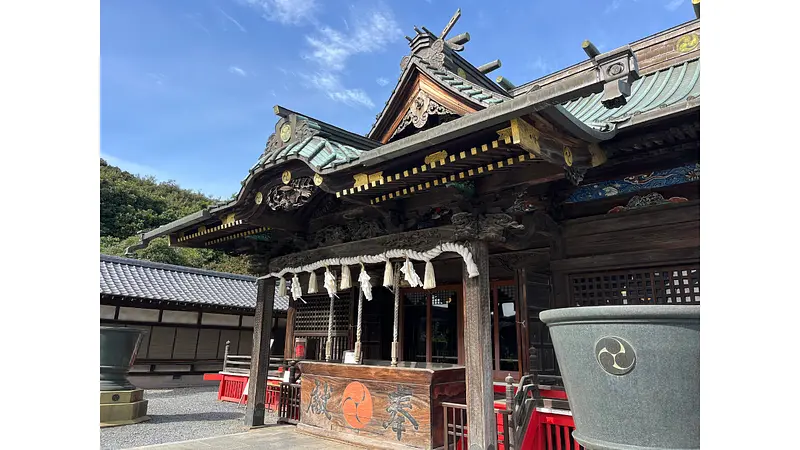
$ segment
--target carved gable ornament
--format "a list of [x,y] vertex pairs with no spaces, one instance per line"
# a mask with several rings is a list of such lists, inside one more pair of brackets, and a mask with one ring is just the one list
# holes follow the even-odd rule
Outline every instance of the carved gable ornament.
[[[430,125],[431,116],[440,116],[440,123],[445,117],[450,118],[460,117],[481,109],[480,105],[470,103],[441,86],[428,75],[414,68],[416,70],[409,82],[399,95],[391,100],[391,104],[386,110],[392,112],[392,118],[386,117],[386,128],[381,133],[381,141],[385,143],[395,138],[405,130],[412,126],[415,130],[420,130]],[[398,105],[393,108],[391,105]]]
[[266,148],[262,159],[270,160],[274,159],[274,155],[292,143],[298,143],[319,133],[318,131],[310,126],[308,120],[295,114],[290,114],[280,119],[276,124],[275,131],[268,139]]
[[394,138],[397,134],[403,131],[408,125],[412,124],[415,128],[419,129],[423,128],[426,124],[430,115],[438,115],[451,114],[456,115],[456,113],[432,99],[427,92],[420,90],[409,108],[398,126],[392,134],[390,139]]

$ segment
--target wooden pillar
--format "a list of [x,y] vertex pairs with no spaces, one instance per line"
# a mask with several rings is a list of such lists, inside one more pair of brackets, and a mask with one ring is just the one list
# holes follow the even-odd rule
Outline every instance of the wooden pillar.
[[275,278],[259,279],[257,286],[257,301],[254,320],[254,325],[252,354],[247,406],[245,416],[245,426],[256,427],[264,425],[267,378],[270,356],[270,340],[271,340],[275,291]]
[[494,411],[493,372],[492,356],[491,313],[488,250],[486,243],[482,241],[473,241],[468,244],[480,275],[470,279],[464,265],[463,275],[464,293],[464,347],[469,350],[465,352],[467,419],[469,426],[469,449],[495,450],[497,427]]
[[530,365],[529,356],[529,349],[530,345],[528,323],[530,319],[527,303],[527,276],[525,267],[515,267],[514,277],[516,288],[516,308],[518,355],[520,363],[520,378],[525,374],[529,372]]
[[290,296],[287,312],[285,335],[284,359],[287,360],[293,359],[294,355],[294,329],[296,309],[296,301]]

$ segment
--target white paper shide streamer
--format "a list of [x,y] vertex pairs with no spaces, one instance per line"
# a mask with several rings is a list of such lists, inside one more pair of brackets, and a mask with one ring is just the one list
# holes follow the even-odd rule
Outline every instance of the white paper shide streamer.
[[420,278],[414,269],[413,264],[407,257],[403,265],[400,269],[404,276],[404,280],[409,283],[412,288],[422,286],[422,282]]
[[301,286],[300,281],[296,273],[295,273],[292,279],[291,284],[291,293],[293,300],[297,301],[298,300],[302,300],[305,304],[306,302],[302,297],[302,290]]
[[358,279],[360,286],[365,298],[369,301],[371,301],[373,297],[372,294],[372,287],[370,281],[370,277],[362,263],[361,268],[361,272]]
[[338,297],[337,293],[336,280],[334,276],[326,266],[326,270],[324,276],[324,288],[327,292],[330,297]]

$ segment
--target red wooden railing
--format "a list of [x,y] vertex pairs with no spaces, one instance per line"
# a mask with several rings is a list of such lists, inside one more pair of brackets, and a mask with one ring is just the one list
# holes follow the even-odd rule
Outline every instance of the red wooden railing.
[[[530,381],[539,381],[534,378],[521,379],[524,388],[521,392],[516,385],[501,386],[502,390],[509,389],[508,395],[514,394],[514,401],[510,400],[495,402],[495,410],[497,422],[496,449],[504,450],[585,450],[574,439],[571,434],[575,427],[568,404],[566,393],[562,387],[534,384]],[[466,415],[466,404],[443,403],[445,440],[444,449],[466,450],[468,446],[469,432]],[[507,405],[513,407],[513,413],[507,409]]]
[[223,374],[218,392],[218,400],[233,402],[239,402],[244,392],[244,388],[248,381],[248,377]]
[[537,410],[532,418],[527,432],[520,448],[520,449],[543,450],[585,450],[582,446],[575,441],[571,434],[575,429],[573,420],[571,415],[567,415],[545,412],[541,412]]

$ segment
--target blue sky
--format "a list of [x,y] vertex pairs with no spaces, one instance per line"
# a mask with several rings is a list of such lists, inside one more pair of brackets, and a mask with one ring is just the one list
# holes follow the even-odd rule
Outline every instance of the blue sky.
[[589,38],[603,52],[695,18],[689,0],[537,0],[533,1],[425,0],[388,1],[362,0],[101,0],[101,155],[111,163],[137,174],[177,181],[181,186],[225,198],[238,191],[241,181],[263,150],[277,120],[271,109],[276,103],[360,134],[366,134],[397,81],[400,60],[409,50],[404,35],[414,36],[413,26],[424,26],[438,34],[459,6],[463,15],[450,35],[469,31],[471,39],[462,55],[477,66],[499,57],[503,66],[491,75],[502,75],[518,85],[586,59],[579,44]]

